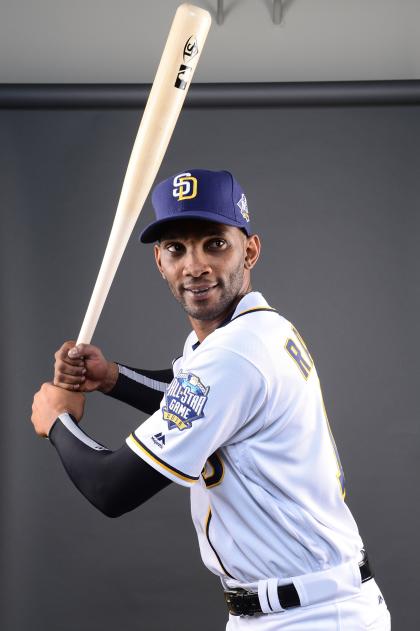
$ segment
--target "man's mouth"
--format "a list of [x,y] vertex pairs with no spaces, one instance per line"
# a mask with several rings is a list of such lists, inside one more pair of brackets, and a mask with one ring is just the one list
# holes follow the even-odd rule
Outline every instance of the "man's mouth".
[[202,285],[198,286],[184,287],[184,291],[186,291],[190,293],[195,296],[204,296],[206,295],[213,289],[217,286],[217,282],[216,284],[210,285]]

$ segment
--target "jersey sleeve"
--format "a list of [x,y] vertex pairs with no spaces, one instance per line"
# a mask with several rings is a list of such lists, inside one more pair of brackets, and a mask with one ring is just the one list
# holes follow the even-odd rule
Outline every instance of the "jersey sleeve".
[[262,427],[267,396],[267,385],[264,376],[249,360],[233,351],[210,348],[191,358],[188,364],[178,371],[166,389],[160,409],[135,430],[127,439],[128,446],[149,464],[172,480],[184,486],[190,486],[197,481],[208,457],[221,447],[253,433]]

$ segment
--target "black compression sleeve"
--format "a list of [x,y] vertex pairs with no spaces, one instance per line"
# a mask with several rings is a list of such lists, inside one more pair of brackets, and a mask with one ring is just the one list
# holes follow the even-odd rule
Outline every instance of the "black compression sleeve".
[[150,370],[133,368],[119,364],[120,369],[117,381],[113,388],[107,395],[124,402],[148,414],[152,414],[159,409],[166,385],[172,381],[173,377],[173,373],[172,369],[158,370]]
[[70,478],[81,493],[98,509],[109,517],[117,517],[135,508],[169,485],[171,481],[153,468],[132,452],[126,444],[116,451],[112,451],[97,443],[87,436],[74,421],[71,416],[66,414],[61,417],[67,422],[65,426],[59,417],[50,431],[49,438],[59,454],[61,460]]

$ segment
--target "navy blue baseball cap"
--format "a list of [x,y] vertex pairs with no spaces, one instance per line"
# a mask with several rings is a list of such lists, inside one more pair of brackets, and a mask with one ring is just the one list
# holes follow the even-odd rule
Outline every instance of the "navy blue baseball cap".
[[198,169],[191,169],[179,173],[159,183],[154,189],[152,195],[152,203],[155,210],[156,220],[145,228],[140,235],[140,240],[144,243],[151,243],[159,239],[163,229],[170,223],[182,219],[200,219],[235,226],[245,231],[248,236],[251,234],[247,202],[244,190],[229,171],[213,171]]

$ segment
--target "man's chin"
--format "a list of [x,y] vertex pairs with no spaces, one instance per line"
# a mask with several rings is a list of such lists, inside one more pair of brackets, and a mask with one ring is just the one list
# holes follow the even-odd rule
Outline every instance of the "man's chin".
[[215,301],[208,300],[204,300],[192,305],[190,301],[182,301],[182,304],[185,311],[190,317],[200,321],[210,321],[218,319],[225,313],[227,306],[219,300]]
[[212,321],[221,321],[226,318],[229,313],[233,310],[236,305],[239,292],[232,291],[232,295],[226,292],[223,286],[219,283],[217,287],[212,290],[208,296],[195,297],[181,291],[172,292],[189,317],[199,321],[207,322]]
[[184,304],[184,309],[188,315],[196,320],[206,321],[210,321],[216,319],[220,316],[222,312],[219,307],[212,307],[203,305],[199,306],[192,306]]

